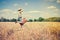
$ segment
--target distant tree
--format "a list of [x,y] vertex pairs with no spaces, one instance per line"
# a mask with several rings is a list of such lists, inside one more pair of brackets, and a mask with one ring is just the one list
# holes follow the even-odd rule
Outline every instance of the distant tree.
[[60,17],[51,17],[49,18],[48,18],[44,21],[56,22],[60,22]]
[[8,21],[4,18],[3,21],[4,22]]
[[10,22],[10,20],[8,19],[6,19],[6,22]]
[[44,20],[44,18],[40,17],[39,16],[38,21],[40,21],[40,22]]
[[5,22],[6,20],[6,18],[2,17],[1,18],[1,22]]
[[14,18],[12,19],[7,19],[3,17],[1,17],[0,22],[16,22],[18,20]]
[[12,22],[16,22],[16,19],[12,18],[14,19],[9,20]]
[[0,22],[8,22],[10,20],[3,17],[1,17]]
[[1,18],[0,21],[1,23]]
[[[41,17],[37,18],[39,19],[36,19],[32,20],[34,19],[29,19],[28,22],[34,22],[32,21],[37,22],[45,22],[43,21],[50,22],[60,22],[60,17],[52,17],[45,19]],[[19,19],[12,18],[14,19],[7,19],[3,17],[1,17],[0,22],[15,22]]]
[[38,21],[36,20],[38,19],[34,19],[34,22]]
[[1,18],[1,22],[3,22],[4,18],[2,16]]
[[31,19],[29,19],[28,22],[33,22],[33,20]]

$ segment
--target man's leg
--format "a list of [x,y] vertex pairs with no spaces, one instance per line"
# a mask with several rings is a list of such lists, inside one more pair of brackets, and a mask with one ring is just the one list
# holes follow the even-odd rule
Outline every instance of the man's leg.
[[24,24],[25,23],[23,23],[18,23],[21,25],[21,29]]

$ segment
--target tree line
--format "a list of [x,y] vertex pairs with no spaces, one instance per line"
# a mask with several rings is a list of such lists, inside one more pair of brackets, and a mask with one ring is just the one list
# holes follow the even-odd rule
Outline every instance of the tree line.
[[29,19],[28,22],[60,22],[60,17],[55,17],[45,18],[47,19],[40,17],[36,19]]
[[[26,20],[29,22],[60,22],[60,17],[55,17],[45,18],[47,19],[40,17],[39,18],[33,19]],[[15,22],[19,20],[14,18],[12,19],[8,19],[1,17],[0,20],[0,22]]]
[[12,19],[8,19],[1,17],[0,20],[0,22],[16,22],[18,20],[14,18]]

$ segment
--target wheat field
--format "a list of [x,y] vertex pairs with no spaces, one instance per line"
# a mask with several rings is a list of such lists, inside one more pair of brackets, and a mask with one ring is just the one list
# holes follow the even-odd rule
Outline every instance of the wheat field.
[[9,22],[0,22],[0,40],[60,40],[60,23],[58,22],[28,22],[23,25],[21,29],[21,25],[20,27],[19,23]]

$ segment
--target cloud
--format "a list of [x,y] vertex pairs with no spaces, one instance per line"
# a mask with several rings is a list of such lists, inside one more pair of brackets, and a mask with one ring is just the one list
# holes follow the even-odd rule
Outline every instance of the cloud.
[[42,11],[36,11],[38,10],[34,11],[30,11],[27,13],[40,13]]
[[0,10],[1,13],[17,13],[17,12],[10,9],[4,9]]
[[48,8],[51,9],[55,9],[57,7],[53,6],[49,6]]
[[[38,16],[36,15],[47,18],[51,16],[49,12],[45,11],[42,11],[36,10],[34,11],[28,11],[28,13],[38,13],[39,14],[35,14],[31,17],[31,16],[28,17],[32,18],[32,17],[35,18],[36,18],[34,15]],[[30,14],[28,14],[28,15],[29,15]]]
[[55,2],[60,3],[60,0],[45,0],[43,1],[50,2]]
[[60,3],[60,0],[57,0],[57,3]]
[[3,9],[1,10],[0,11],[2,13],[11,13],[13,11],[9,9]]
[[49,12],[45,11],[36,10],[34,11],[30,11],[26,12],[26,13],[24,17],[29,18],[35,18],[42,17],[47,18],[51,16],[51,14]]
[[18,12],[11,9],[3,9],[1,10],[0,11],[0,17],[9,18],[17,18],[18,13],[17,15],[17,13]]
[[46,0],[44,1],[50,2],[54,2],[56,0]]
[[29,4],[26,2],[25,5],[26,6]]
[[53,6],[49,6],[48,8],[52,14],[50,15],[57,16],[58,16],[60,12],[60,11],[57,7]]
[[56,7],[54,6],[49,6],[48,9],[50,9],[52,11],[56,11],[56,12],[60,10]]
[[43,15],[45,18],[48,18],[52,15],[48,12],[44,12]]

